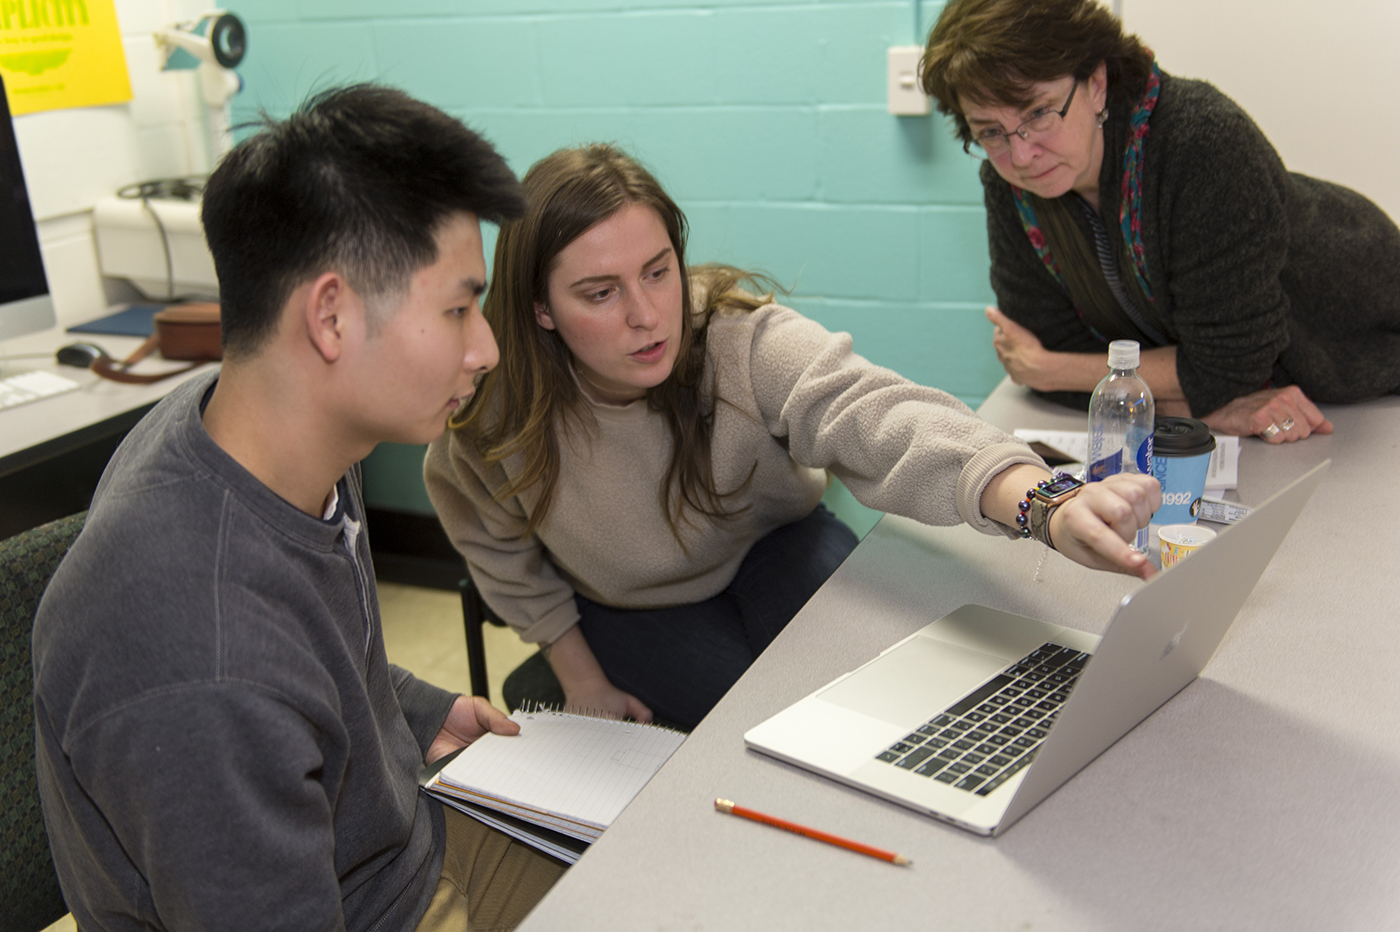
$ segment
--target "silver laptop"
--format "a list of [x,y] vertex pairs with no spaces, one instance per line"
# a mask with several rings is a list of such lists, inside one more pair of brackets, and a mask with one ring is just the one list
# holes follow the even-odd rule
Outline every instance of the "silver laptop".
[[1123,598],[1105,634],[1101,637],[976,605],[963,606],[747,732],[745,745],[982,835],[1000,834],[1200,674],[1331,463],[1317,466],[1185,560]]

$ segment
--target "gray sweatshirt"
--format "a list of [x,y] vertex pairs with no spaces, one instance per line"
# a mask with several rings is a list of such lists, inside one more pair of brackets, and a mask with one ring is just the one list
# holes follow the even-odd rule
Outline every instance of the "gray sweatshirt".
[[441,870],[444,823],[439,807],[417,793],[416,773],[454,698],[386,662],[357,469],[339,481],[336,512],[326,521],[298,511],[252,477],[208,438],[199,416],[214,376],[181,386],[139,423],[114,455],[94,498],[86,526],[44,595],[34,632],[38,778],[52,851],[69,908],[81,929],[413,929],[432,895]]

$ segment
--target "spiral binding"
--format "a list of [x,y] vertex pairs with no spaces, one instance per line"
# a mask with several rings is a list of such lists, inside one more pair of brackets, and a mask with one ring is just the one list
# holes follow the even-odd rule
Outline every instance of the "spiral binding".
[[527,700],[516,711],[525,715],[548,714],[572,718],[614,722],[639,726],[689,737],[688,733],[676,728],[655,723],[645,723],[630,719],[624,719],[609,711],[594,709],[566,709],[555,703],[548,703],[537,700]]

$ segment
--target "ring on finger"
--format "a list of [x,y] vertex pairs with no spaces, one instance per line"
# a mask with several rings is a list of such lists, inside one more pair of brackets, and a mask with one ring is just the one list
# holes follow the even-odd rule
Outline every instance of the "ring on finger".
[[1280,431],[1286,432],[1294,427],[1296,422],[1293,418],[1288,417],[1279,425]]
[[1285,429],[1277,423],[1271,423],[1258,433],[1264,440],[1271,440]]

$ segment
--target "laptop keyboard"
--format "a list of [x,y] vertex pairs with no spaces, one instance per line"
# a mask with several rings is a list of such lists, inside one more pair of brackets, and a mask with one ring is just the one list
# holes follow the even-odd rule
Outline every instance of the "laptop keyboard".
[[978,795],[986,796],[1032,761],[1091,654],[1047,642],[933,719],[879,755],[876,759]]

